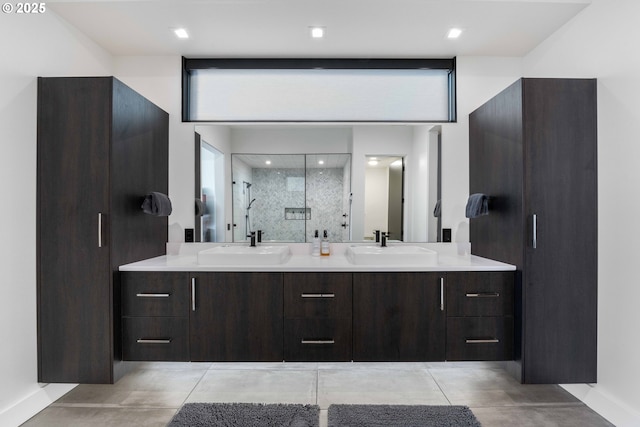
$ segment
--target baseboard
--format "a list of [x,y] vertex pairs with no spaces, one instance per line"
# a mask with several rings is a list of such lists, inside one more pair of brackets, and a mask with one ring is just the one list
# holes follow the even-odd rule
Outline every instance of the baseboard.
[[566,384],[560,386],[579,399],[593,410],[613,424],[618,427],[631,427],[640,426],[640,413],[607,393],[602,391],[597,385],[593,386],[586,384]]
[[16,427],[22,424],[52,403],[77,386],[79,384],[46,384],[20,401],[6,409],[0,413],[0,426]]

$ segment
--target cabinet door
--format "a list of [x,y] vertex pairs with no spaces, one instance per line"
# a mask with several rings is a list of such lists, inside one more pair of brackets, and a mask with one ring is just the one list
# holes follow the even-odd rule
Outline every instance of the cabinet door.
[[38,380],[44,382],[113,383],[112,367],[113,351],[111,276],[109,261],[111,242],[109,238],[109,165],[110,83],[110,79],[40,78],[38,89],[38,329],[39,344]]
[[223,273],[200,273],[191,275],[190,339],[191,361],[283,361],[283,282],[282,273],[273,273],[225,272]]
[[[528,383],[589,383],[597,381],[597,247],[598,213],[597,192],[597,109],[595,80],[567,79],[533,79],[525,81],[525,208],[529,225],[525,250],[526,261],[523,276],[524,381]],[[535,218],[535,246],[534,241],[534,214]]]
[[445,315],[441,279],[443,275],[435,273],[388,272],[390,273],[354,273],[353,280],[354,309],[353,314],[353,361],[436,361],[445,359]]

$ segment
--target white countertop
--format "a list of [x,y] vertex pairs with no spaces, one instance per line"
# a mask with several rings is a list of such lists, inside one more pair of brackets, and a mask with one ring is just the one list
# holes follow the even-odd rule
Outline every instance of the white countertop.
[[221,245],[208,243],[189,243],[177,244],[167,244],[167,255],[152,258],[120,266],[119,271],[208,272],[234,272],[243,271],[250,272],[267,271],[290,272],[370,272],[374,271],[397,272],[405,271],[416,272],[461,271],[511,271],[517,268],[512,265],[476,256],[470,254],[469,244],[444,243],[423,243],[418,245],[434,250],[438,253],[438,262],[434,265],[358,265],[350,263],[345,254],[346,247],[354,243],[335,243],[331,245],[332,252],[330,256],[316,257],[310,255],[312,245],[304,243],[298,243],[288,244],[292,253],[288,260],[281,264],[273,265],[200,265],[197,261],[197,253],[202,250]]

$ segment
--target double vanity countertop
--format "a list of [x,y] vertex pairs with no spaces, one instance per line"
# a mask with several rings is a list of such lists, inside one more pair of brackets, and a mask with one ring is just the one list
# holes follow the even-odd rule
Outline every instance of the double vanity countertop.
[[331,243],[331,256],[311,256],[311,243],[280,243],[262,242],[262,247],[288,246],[290,253],[282,262],[268,265],[245,262],[218,264],[205,262],[204,257],[197,255],[205,250],[209,253],[216,248],[237,248],[248,247],[248,243],[167,243],[167,255],[156,257],[120,266],[119,271],[208,272],[263,272],[267,271],[288,272],[372,272],[376,271],[393,272],[484,271],[507,271],[516,270],[515,266],[470,254],[470,243],[389,243],[387,248],[380,248],[381,254],[388,249],[396,250],[424,248],[426,252],[437,252],[435,259],[429,262],[411,262],[401,254],[399,260],[403,263],[390,262],[385,258],[381,258],[381,262],[368,262],[364,264],[353,263],[349,256],[349,248],[358,248],[375,252],[375,243]]

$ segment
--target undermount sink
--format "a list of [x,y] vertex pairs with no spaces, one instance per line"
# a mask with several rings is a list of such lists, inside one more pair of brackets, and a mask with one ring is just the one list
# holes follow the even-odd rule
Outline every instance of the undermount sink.
[[290,255],[290,251],[288,246],[264,246],[260,245],[255,247],[245,246],[221,246],[205,250],[198,253],[197,260],[198,264],[203,265],[276,265],[284,263]]
[[349,261],[354,264],[363,265],[435,265],[438,261],[438,253],[432,250],[418,246],[402,245],[397,246],[389,246],[385,247],[377,246],[352,246],[347,248],[346,254]]

